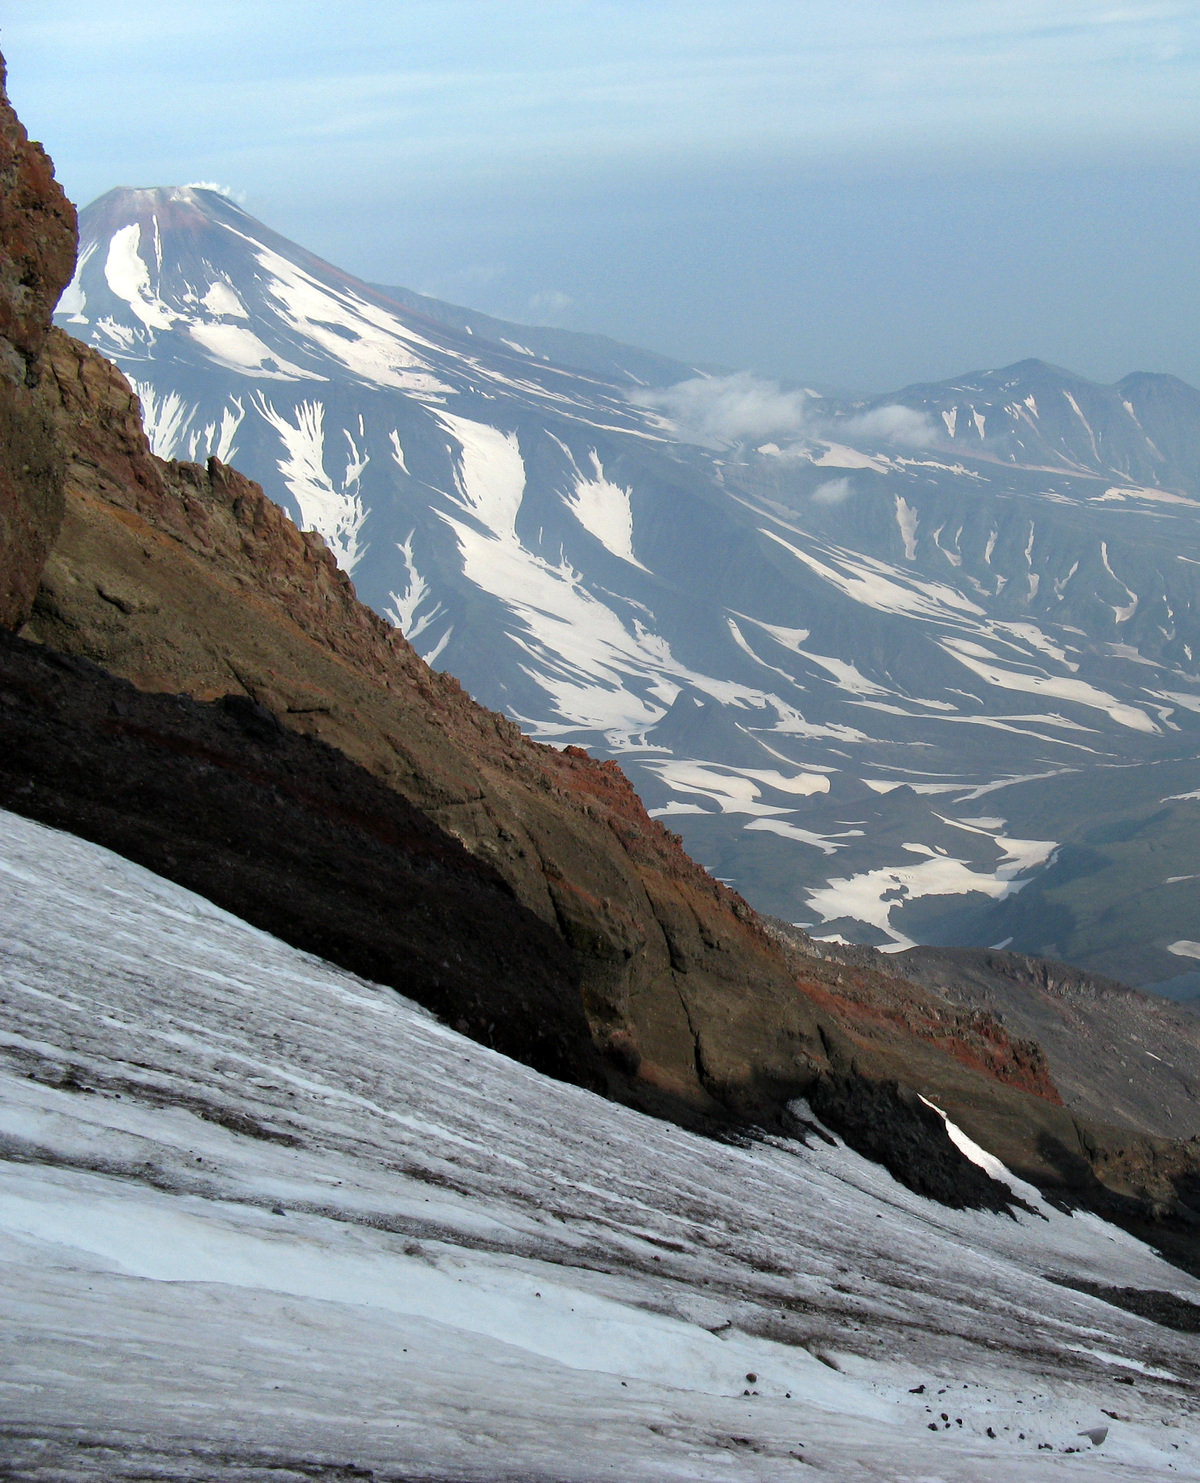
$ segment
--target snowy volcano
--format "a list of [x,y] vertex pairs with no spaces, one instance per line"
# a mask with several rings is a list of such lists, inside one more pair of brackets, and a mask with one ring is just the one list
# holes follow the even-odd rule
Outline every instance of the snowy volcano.
[[82,213],[79,271],[59,305],[59,323],[121,365],[141,397],[153,446],[160,456],[233,461],[333,549],[366,601],[401,627],[422,655],[542,739],[618,757],[655,814],[670,819],[693,854],[762,908],[826,934],[889,947],[916,941],[1005,941],[1146,983],[1186,970],[1200,912],[1194,821],[1200,777],[1200,394],[1168,377],[1139,376],[1102,388],[1037,361],[853,404],[738,377],[717,377],[594,337],[513,325],[356,280],[283,239],[214,191],[187,189],[112,192]]

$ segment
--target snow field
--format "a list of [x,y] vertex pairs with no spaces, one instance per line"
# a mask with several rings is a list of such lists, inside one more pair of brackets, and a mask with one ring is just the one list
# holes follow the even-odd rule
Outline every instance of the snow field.
[[[779,1479],[810,1463],[834,1479],[982,1479],[1200,1477],[1194,1410],[1195,1341],[1043,1280],[1045,1273],[1200,1295],[1200,1286],[1097,1219],[947,1211],[910,1193],[846,1148],[771,1139],[741,1147],[710,1142],[542,1077],[453,1033],[398,996],[298,953],[198,898],[99,848],[9,815],[0,815],[0,1149],[0,1288],[4,1310],[4,1448],[32,1436],[65,1450],[80,1436],[170,1463],[178,1477],[212,1478],[214,1446],[245,1460],[277,1449],[312,1462],[466,1478]],[[1099,1451],[1076,1434],[1103,1423],[1111,1432]]]

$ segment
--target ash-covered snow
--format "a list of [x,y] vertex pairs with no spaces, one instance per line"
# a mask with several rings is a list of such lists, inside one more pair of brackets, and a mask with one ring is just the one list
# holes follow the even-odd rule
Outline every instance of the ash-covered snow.
[[[1200,1287],[1133,1239],[1091,1217],[948,1211],[909,1192],[844,1147],[769,1138],[742,1147],[711,1142],[548,1079],[456,1035],[398,996],[304,955],[101,848],[0,813],[0,1141],[3,1403],[0,1442],[9,1477],[202,1479],[361,1476],[475,1479],[768,1480],[808,1476],[884,1480],[1153,1479],[1200,1476],[1194,1340],[1046,1279],[1046,1275],[1200,1297]],[[1098,1450],[1081,1432],[1109,1427]]]

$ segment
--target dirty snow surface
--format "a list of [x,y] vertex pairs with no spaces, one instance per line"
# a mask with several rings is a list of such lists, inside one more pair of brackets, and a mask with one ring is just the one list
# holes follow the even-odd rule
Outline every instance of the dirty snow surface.
[[[0,1055],[2,1059],[0,1473],[7,1478],[638,1480],[995,1480],[1199,1477],[1195,1340],[1048,1281],[1045,1274],[1200,1297],[1200,1286],[1094,1217],[953,1213],[913,1195],[841,1145],[767,1140],[740,1147],[707,1141],[540,1076],[453,1033],[398,996],[296,952],[198,898],[95,846],[0,813]],[[1081,1433],[1108,1427],[1099,1446]]]

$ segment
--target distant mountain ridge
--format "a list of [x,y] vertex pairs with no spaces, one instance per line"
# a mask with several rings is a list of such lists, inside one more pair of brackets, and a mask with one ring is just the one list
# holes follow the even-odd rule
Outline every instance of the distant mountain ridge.
[[913,385],[852,407],[849,416],[885,405],[902,405],[928,414],[949,446],[970,453],[1055,471],[1089,473],[1195,494],[1200,488],[1200,392],[1175,376],[1145,372],[1131,373],[1112,386],[1098,384],[1034,358],[995,371],[979,372],[943,383]]
[[[420,654],[539,737],[618,758],[652,812],[680,832],[690,850],[762,908],[821,933],[877,945],[1004,941],[1141,983],[1177,977],[1198,932],[1200,864],[1190,843],[1200,781],[1200,481],[1196,477],[1200,394],[1171,379],[1138,374],[1106,389],[1036,361],[861,401],[764,388],[752,378],[702,376],[672,387],[632,385],[676,374],[671,363],[591,337],[513,326],[401,291],[376,289],[313,257],[212,191],[114,191],[82,213],[80,267],[59,308],[59,323],[117,361],[140,392],[152,445],[163,457],[234,459],[303,526],[318,529],[369,604],[402,628]],[[1134,829],[1134,843],[1086,839],[1099,826]]]
[[380,294],[439,323],[509,349],[576,370],[592,373],[617,384],[653,388],[669,386],[689,377],[710,372],[715,368],[699,368],[643,349],[627,346],[609,337],[552,327],[507,321],[403,288],[372,284]]

